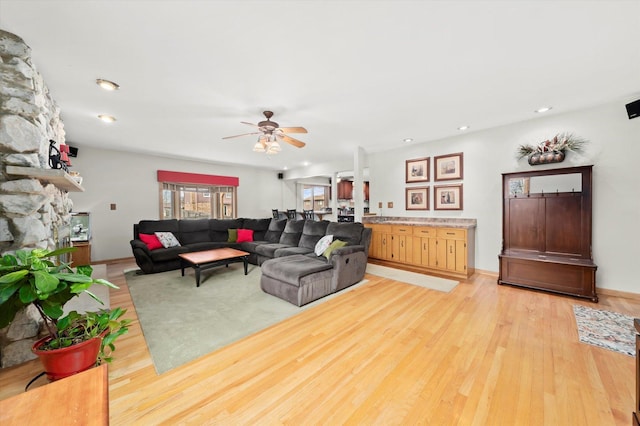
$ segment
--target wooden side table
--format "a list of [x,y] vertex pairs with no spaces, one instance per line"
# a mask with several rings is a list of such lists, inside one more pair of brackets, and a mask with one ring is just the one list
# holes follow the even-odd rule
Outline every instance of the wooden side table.
[[75,267],[83,265],[91,265],[91,243],[87,241],[77,241],[72,243],[73,247],[77,247],[77,250],[71,253],[72,266]]

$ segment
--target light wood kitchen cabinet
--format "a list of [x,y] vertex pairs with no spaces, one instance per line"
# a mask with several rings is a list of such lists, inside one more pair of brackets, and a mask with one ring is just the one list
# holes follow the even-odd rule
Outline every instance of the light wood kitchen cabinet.
[[369,255],[370,259],[376,259],[389,266],[406,266],[419,271],[440,273],[461,278],[468,278],[474,273],[473,258],[475,254],[473,229],[439,227],[431,226],[399,225],[367,224],[365,226],[372,228],[372,241]]

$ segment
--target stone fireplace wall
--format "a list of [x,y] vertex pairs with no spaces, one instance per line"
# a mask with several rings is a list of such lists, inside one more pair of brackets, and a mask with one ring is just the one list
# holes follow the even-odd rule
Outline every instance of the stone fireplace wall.
[[[53,249],[65,244],[70,232],[72,203],[67,193],[52,184],[35,179],[8,175],[6,167],[10,165],[38,168],[49,168],[49,140],[53,140],[60,144],[65,142],[65,134],[58,107],[52,98],[41,76],[32,63],[31,50],[19,36],[0,30],[0,254],[22,249],[39,248]],[[34,358],[29,348],[37,338],[41,322],[36,312],[28,310],[10,325],[0,331],[0,367],[8,367]]]

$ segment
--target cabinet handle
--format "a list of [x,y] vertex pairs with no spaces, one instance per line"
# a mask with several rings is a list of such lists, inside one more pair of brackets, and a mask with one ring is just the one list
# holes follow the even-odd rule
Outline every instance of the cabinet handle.
[[450,250],[450,254],[452,254],[452,246],[449,247]]
[[453,232],[447,232],[447,235],[455,235],[455,233]]
[[401,241],[400,244],[401,247],[404,247],[404,241]]
[[423,243],[423,250],[426,250],[426,243]]

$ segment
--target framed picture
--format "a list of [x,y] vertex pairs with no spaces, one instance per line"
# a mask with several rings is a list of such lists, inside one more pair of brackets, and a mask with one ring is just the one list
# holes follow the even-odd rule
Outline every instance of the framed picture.
[[429,168],[430,164],[430,157],[425,157],[427,158],[423,158],[408,160],[406,160],[406,183],[419,182],[429,182],[430,170]]
[[517,197],[521,195],[529,194],[530,178],[526,178],[522,177],[523,178],[509,178],[509,196],[513,197]]
[[446,185],[434,186],[434,210],[463,210],[463,184],[456,184],[454,185]]
[[462,179],[463,177],[463,152],[458,153],[434,157],[435,181],[453,180]]
[[429,210],[429,187],[416,187],[414,188],[406,188],[406,210]]

